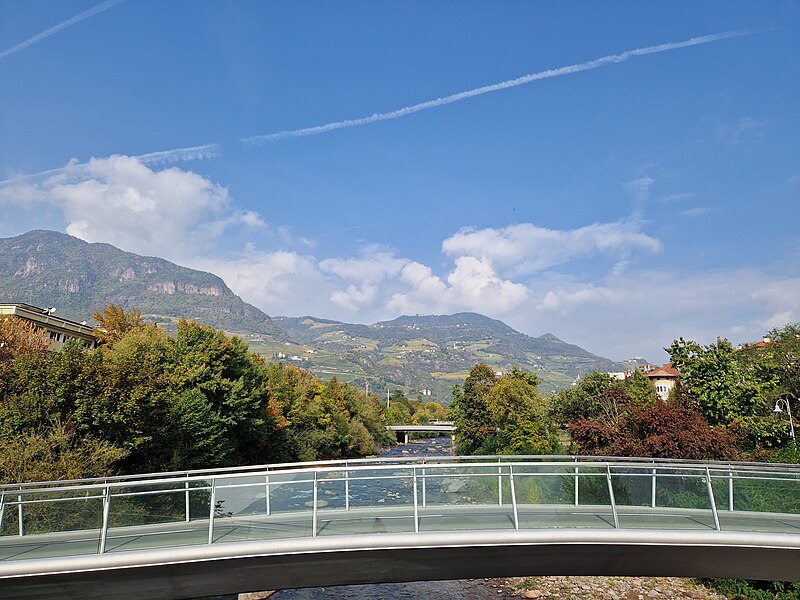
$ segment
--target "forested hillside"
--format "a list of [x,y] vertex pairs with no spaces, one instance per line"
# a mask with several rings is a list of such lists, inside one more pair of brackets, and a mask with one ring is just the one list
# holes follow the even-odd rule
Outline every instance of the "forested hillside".
[[90,320],[92,311],[112,303],[127,308],[135,308],[162,321],[171,321],[181,317],[191,318],[230,331],[245,331],[283,338],[268,316],[255,307],[244,302],[229,289],[222,279],[213,274],[182,267],[160,258],[146,257],[123,251],[109,244],[89,243],[68,235],[51,231],[32,231],[16,237],[0,239],[0,302],[23,302],[39,306],[56,307],[59,315],[79,321]]

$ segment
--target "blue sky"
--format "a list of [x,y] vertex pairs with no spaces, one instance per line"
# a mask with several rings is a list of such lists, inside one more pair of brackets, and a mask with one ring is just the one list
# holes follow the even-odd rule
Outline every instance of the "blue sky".
[[707,343],[720,336],[742,343],[800,317],[800,5],[796,2],[338,2],[78,1],[0,0],[0,237],[44,227],[218,273],[234,291],[272,315],[313,315],[355,322],[471,310],[501,319],[532,336],[549,332],[608,357],[666,360],[662,348],[680,335]]

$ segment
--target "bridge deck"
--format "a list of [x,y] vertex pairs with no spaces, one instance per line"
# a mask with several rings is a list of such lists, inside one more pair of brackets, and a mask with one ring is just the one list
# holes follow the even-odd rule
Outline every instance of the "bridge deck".
[[[385,508],[370,508],[323,510],[318,511],[317,536],[331,536],[414,532],[414,512],[408,508],[389,507]],[[110,528],[107,534],[106,553],[207,544],[209,526],[208,519],[140,526]],[[212,543],[250,542],[311,536],[311,524],[308,513],[286,513],[267,516],[263,515],[217,518]],[[101,530],[85,530],[14,537],[7,536],[0,540],[0,560],[24,560],[93,554],[97,552]],[[514,516],[510,506],[439,506],[420,509],[418,514],[419,532],[441,532],[487,530],[514,530]],[[541,505],[535,506],[523,505],[518,507],[519,524],[526,529],[558,528],[563,529],[614,529],[613,515],[608,507],[595,506],[571,507]],[[686,530],[715,531],[715,525],[710,510],[628,507],[617,512],[621,527],[629,529]],[[800,515],[741,513],[720,514],[721,524],[726,531],[782,533],[800,535]]]
[[[425,556],[466,556],[467,548],[491,542],[496,558],[508,553],[508,561],[469,554],[472,567],[486,574],[507,575],[510,569],[559,569],[561,573],[573,572],[723,576],[732,572],[769,578],[800,579],[800,466],[731,464],[634,460],[606,461],[553,458],[530,460],[502,457],[498,459],[363,461],[350,465],[343,462],[175,475],[0,487],[0,596],[25,597],[24,590],[49,591],[44,582],[68,582],[89,572],[140,573],[164,568],[165,560],[178,573],[195,561],[252,561],[256,555],[273,557],[248,569],[273,565],[272,579],[291,586],[362,581],[363,575],[344,575],[338,570],[325,571],[319,560],[332,560],[339,548],[352,561],[359,561],[353,549],[368,553],[377,566],[376,582],[424,577],[405,552],[425,547]],[[519,553],[518,545],[564,544],[591,547],[593,565],[580,565],[546,554],[531,564],[532,554]],[[468,563],[466,557],[441,573],[442,577],[458,576]],[[295,567],[281,571],[276,565],[286,559]],[[306,571],[312,563],[320,572],[312,577]],[[684,554],[673,554],[673,546],[684,547]],[[223,568],[205,564],[209,574]],[[769,564],[759,564],[758,556],[769,557]],[[160,575],[173,578],[173,570]]]

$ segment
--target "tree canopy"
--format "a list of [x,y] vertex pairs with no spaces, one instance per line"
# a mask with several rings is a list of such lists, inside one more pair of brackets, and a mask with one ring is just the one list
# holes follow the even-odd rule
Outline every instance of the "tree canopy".
[[249,350],[242,340],[193,321],[179,320],[174,337],[155,325],[145,323],[138,312],[111,306],[101,316],[107,332],[100,349],[90,350],[71,340],[61,352],[22,352],[0,364],[0,437],[3,441],[4,460],[0,462],[0,480],[38,479],[41,473],[53,478],[267,463],[278,460],[308,460],[358,456],[374,452],[387,438],[378,400],[336,380],[325,383],[294,367],[269,363]]
[[463,388],[454,388],[451,410],[456,428],[456,441],[459,453],[468,454],[553,454],[558,448],[558,435],[555,423],[550,417],[547,405],[537,392],[538,381],[535,375],[515,368],[503,375],[497,375],[488,365],[479,364],[470,371]]

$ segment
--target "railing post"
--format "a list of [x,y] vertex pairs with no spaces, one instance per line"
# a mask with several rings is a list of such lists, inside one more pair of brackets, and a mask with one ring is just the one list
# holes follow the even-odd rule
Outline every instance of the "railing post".
[[728,477],[728,511],[733,513],[734,509],[734,493],[733,476],[733,472],[729,470]]
[[110,506],[110,487],[107,482],[103,495],[103,514],[99,545],[98,554],[104,554],[106,550],[109,524]]
[[[503,502],[502,489],[502,467],[498,465],[498,506],[502,506]],[[500,459],[497,460],[500,462]]]
[[2,529],[5,510],[5,493],[1,493],[3,494],[0,494],[0,537],[2,534]]
[[656,472],[657,472],[655,468],[652,469],[651,486],[651,507],[654,508],[656,507]]
[[513,514],[514,518],[514,525],[516,530],[520,529],[519,528],[519,522],[517,502],[516,497],[514,477],[513,470],[513,465],[509,465],[510,488],[511,492]]
[[421,474],[422,480],[422,506],[425,507],[427,506],[426,484],[427,482],[426,474],[426,470],[423,466]]
[[23,511],[22,496],[20,493],[17,498],[18,502],[18,536],[21,537],[24,535],[24,530],[23,517],[24,519]]
[[711,478],[709,467],[705,467],[706,475],[706,480],[708,493],[711,504],[712,513],[716,530],[721,532],[721,529],[718,514],[712,487]]
[[579,507],[579,468],[577,464],[577,456],[575,456],[575,461],[576,465],[574,468],[575,477],[574,475],[574,505]]
[[267,516],[271,515],[270,487],[270,480],[269,475],[265,475],[265,510]]
[[619,522],[615,497],[613,489],[611,473],[610,469],[610,465],[607,465],[607,483],[608,487],[613,518],[615,528],[619,529]]
[[211,488],[210,503],[209,517],[208,540],[208,545],[212,544],[213,540],[213,531],[215,511],[216,497],[216,478],[212,478]]
[[349,482],[349,467],[348,463],[345,463],[345,505],[346,511],[350,511],[350,503]]
[[317,471],[314,471],[313,490],[312,518],[312,537],[317,537],[317,518],[318,488]]
[[419,517],[418,506],[417,483],[417,475],[416,466],[412,466],[413,492],[414,516],[414,521],[415,533],[419,533]]
[[186,476],[187,478],[185,482],[185,522],[189,523],[190,519],[190,502],[189,481],[188,479],[190,475],[187,471]]

